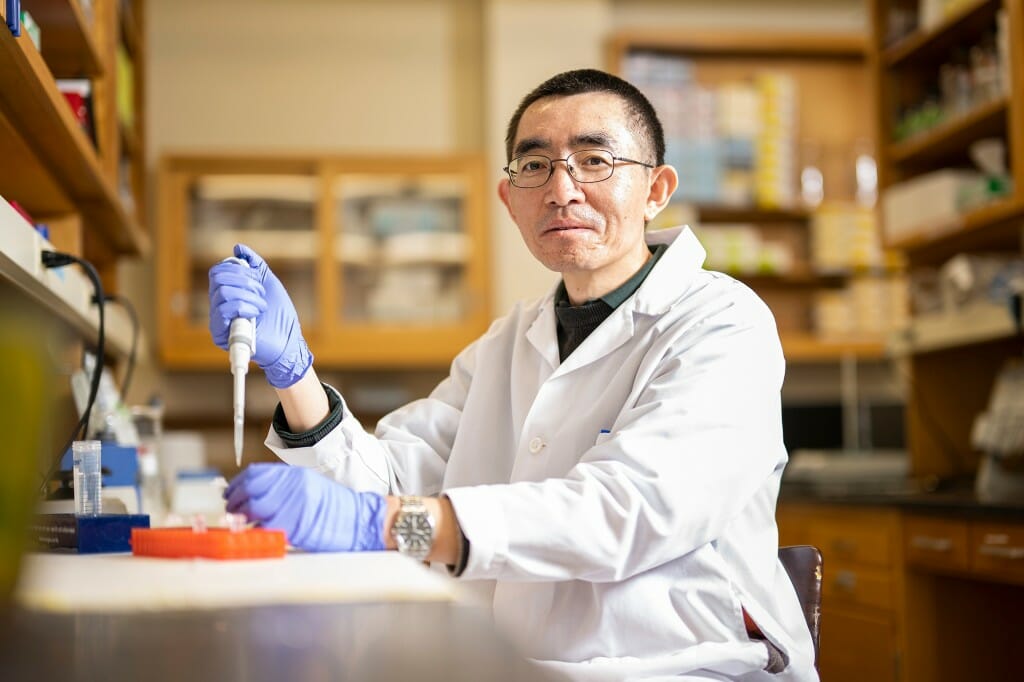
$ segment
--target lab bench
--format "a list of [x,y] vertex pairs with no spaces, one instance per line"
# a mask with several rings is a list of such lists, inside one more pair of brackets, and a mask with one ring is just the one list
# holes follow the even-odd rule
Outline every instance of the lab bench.
[[175,681],[186,679],[195,682],[310,680],[545,680],[544,674],[517,653],[496,630],[487,611],[476,606],[454,580],[394,552],[346,554],[290,554],[282,559],[236,561],[164,560],[122,555],[29,554],[24,560],[14,608],[0,611],[0,676],[6,682],[34,680]]
[[781,544],[815,544],[824,555],[820,668],[823,681],[859,680],[921,682],[985,679],[1014,679],[1019,672],[1011,654],[1018,639],[1016,621],[1024,610],[1024,503],[982,503],[970,490],[933,493],[906,492],[889,494],[820,493],[783,488],[777,513]]
[[47,680],[189,682],[279,682],[283,680],[355,680],[368,681],[416,680],[477,681],[545,680],[544,676],[498,637],[486,615],[472,608],[451,603],[411,602],[284,605],[225,609],[119,613],[54,613],[18,610],[0,626],[0,667],[5,681]]

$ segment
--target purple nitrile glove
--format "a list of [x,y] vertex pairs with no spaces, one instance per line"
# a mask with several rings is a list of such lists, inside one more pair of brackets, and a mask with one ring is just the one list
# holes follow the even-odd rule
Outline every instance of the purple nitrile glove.
[[209,289],[210,309],[209,328],[215,344],[227,351],[230,325],[235,318],[241,317],[256,320],[255,351],[253,359],[264,371],[269,383],[276,388],[287,388],[303,377],[312,365],[313,357],[303,337],[295,308],[284,286],[259,255],[245,245],[237,244],[234,248],[234,255],[248,263],[247,265],[232,261],[221,261],[209,269]]
[[356,492],[311,469],[275,463],[257,463],[249,466],[231,481],[224,493],[228,512],[244,514],[248,520],[258,522],[264,527],[284,530],[291,545],[307,551],[376,551],[384,549],[383,533],[387,502],[381,495],[371,492]]

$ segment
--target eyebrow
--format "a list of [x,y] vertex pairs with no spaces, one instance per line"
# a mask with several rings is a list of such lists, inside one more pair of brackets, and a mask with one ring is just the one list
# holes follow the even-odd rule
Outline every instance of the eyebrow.
[[[615,141],[612,136],[602,131],[594,131],[592,132],[582,133],[573,137],[570,142],[570,146],[576,148],[587,148],[594,147],[610,149],[615,146]],[[532,138],[525,138],[517,143],[513,151],[514,157],[538,151],[551,151],[552,143],[549,138],[534,137]]]

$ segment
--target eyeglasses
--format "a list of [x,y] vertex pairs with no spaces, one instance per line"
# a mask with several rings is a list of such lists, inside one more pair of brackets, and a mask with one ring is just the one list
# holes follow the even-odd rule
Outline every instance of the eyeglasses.
[[507,173],[512,185],[521,188],[533,188],[543,186],[554,172],[554,163],[560,161],[565,162],[568,173],[576,181],[582,183],[593,183],[606,180],[612,176],[617,162],[639,165],[654,169],[654,165],[622,157],[617,157],[607,150],[588,149],[574,152],[563,159],[552,159],[543,155],[528,154],[517,157],[501,170]]

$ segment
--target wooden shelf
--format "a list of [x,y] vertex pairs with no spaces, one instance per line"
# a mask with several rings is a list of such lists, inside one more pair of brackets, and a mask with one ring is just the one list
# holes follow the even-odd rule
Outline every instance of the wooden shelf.
[[974,33],[980,36],[982,31],[992,23],[1001,4],[996,0],[976,0],[965,4],[960,9],[944,19],[941,23],[927,30],[918,30],[903,38],[882,52],[882,59],[887,66],[892,67],[907,63],[947,60],[949,50],[953,47],[964,44],[964,33]]
[[1022,218],[1024,220],[1024,200],[1006,199],[992,203],[969,212],[948,223],[932,226],[928,232],[887,244],[887,248],[897,249],[905,253],[909,266],[938,265],[960,252],[984,250],[988,248],[1005,247],[1013,248],[1019,244]]
[[835,338],[824,338],[804,333],[782,333],[781,338],[784,353],[788,362],[832,362],[848,357],[864,360],[881,360],[887,357],[886,345],[882,339],[860,337],[847,339]]
[[807,210],[799,208],[791,209],[776,209],[753,207],[734,207],[711,205],[697,205],[697,212],[699,223],[753,223],[757,224],[774,223],[806,223],[809,219],[811,214]]
[[768,274],[755,274],[726,272],[731,276],[745,283],[752,288],[759,290],[764,289],[806,289],[810,290],[841,287],[849,277],[842,274],[834,273],[819,273],[806,271],[772,275]]
[[51,71],[57,77],[83,77],[103,74],[102,60],[91,30],[83,14],[78,0],[22,0],[22,7],[30,13],[40,28],[42,36],[42,55]]
[[966,158],[966,148],[975,141],[989,136],[1004,136],[1007,129],[1008,99],[1004,97],[976,106],[971,111],[903,141],[891,144],[887,147],[887,155],[890,162],[898,164],[910,165],[941,162],[951,157]]
[[[0,279],[8,282],[46,307],[89,339],[94,339],[98,330],[98,311],[92,300],[94,294],[91,283],[78,267],[72,266],[51,270],[43,269],[40,253],[49,246],[35,231],[4,199],[0,197]],[[114,355],[128,356],[131,349],[132,327],[127,313],[118,306],[108,306],[106,310],[105,331],[108,352]]]
[[123,207],[113,185],[105,175],[94,147],[74,118],[42,57],[26,35],[16,38],[7,30],[0,32],[0,111],[20,137],[32,141],[33,154],[61,189],[63,194],[80,208],[88,228],[101,234],[107,250],[116,254],[139,255],[149,250],[149,238],[133,221]]
[[[732,58],[738,56],[752,57],[767,56],[771,58],[812,56],[858,60],[865,58],[867,43],[862,33],[840,32],[831,33],[814,32],[702,30],[682,31],[676,29],[656,30],[636,29],[617,32],[608,46],[611,55],[622,55],[628,51],[654,50],[684,53],[709,57],[720,56]],[[617,59],[608,63],[620,63]]]
[[894,335],[890,347],[894,353],[905,354],[928,352],[977,344],[1008,338],[1020,333],[1007,307],[990,304],[977,304],[956,313],[921,316],[913,319],[908,327]]

